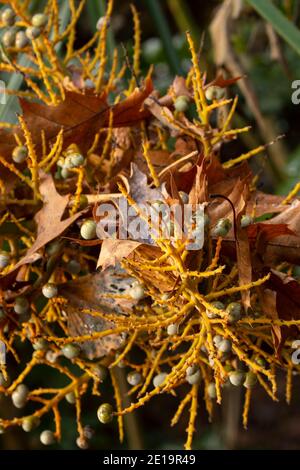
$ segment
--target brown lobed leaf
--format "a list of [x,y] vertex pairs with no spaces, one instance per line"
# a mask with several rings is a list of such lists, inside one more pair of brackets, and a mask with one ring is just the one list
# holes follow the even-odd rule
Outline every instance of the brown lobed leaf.
[[131,125],[145,118],[149,115],[149,111],[141,109],[145,100],[153,90],[152,79],[148,76],[142,89],[137,89],[127,98],[123,101],[111,107],[107,103],[105,95],[98,96],[91,93],[77,93],[70,91],[66,91],[65,96],[65,100],[56,106],[49,106],[42,104],[30,102],[21,98],[21,104],[25,121],[31,133],[34,144],[39,148],[41,144],[41,128],[44,129],[46,141],[51,142],[57,135],[62,128],[64,131],[64,148],[73,143],[78,144],[83,153],[91,146],[95,136],[101,128],[107,126],[111,109],[113,113],[113,127],[122,127]]
[[86,211],[78,212],[72,216],[62,220],[62,218],[69,201],[69,195],[61,196],[57,191],[51,174],[39,173],[40,181],[40,191],[43,201],[43,206],[34,218],[37,225],[37,236],[35,241],[26,254],[14,267],[9,273],[0,278],[0,286],[4,287],[14,279],[15,279],[18,269],[23,265],[32,263],[39,259],[42,255],[37,252],[48,243],[56,238],[60,235],[76,220]]

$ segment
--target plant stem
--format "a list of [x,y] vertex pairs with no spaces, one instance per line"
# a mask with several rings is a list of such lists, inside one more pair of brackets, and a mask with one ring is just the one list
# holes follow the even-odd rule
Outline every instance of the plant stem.
[[[106,12],[106,6],[104,0],[87,0],[86,6],[89,17],[90,27],[93,32],[96,26],[97,20],[101,17],[105,16]],[[110,27],[107,33],[107,46],[109,59],[109,63],[111,64],[114,50],[116,46],[114,36],[112,31]]]

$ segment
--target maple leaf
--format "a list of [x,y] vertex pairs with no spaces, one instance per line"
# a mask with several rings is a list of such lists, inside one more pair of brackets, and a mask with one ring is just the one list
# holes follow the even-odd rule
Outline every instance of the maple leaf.
[[70,91],[65,91],[65,100],[56,106],[48,106],[43,104],[30,102],[21,98],[21,104],[25,121],[32,136],[33,141],[39,148],[41,145],[41,129],[43,129],[45,136],[47,142],[51,142],[57,135],[61,129],[63,129],[64,143],[64,148],[73,143],[78,144],[82,152],[87,151],[92,144],[96,135],[102,127],[107,127],[111,109],[113,113],[113,127],[122,127],[132,125],[148,116],[150,112],[142,109],[142,105],[153,89],[151,78],[148,76],[145,81],[144,87],[140,89],[136,89],[130,96],[123,101],[113,106],[108,106],[105,95],[98,96],[90,93],[77,93]]
[[19,261],[10,272],[0,278],[0,285],[3,287],[10,283],[16,276],[18,269],[23,265],[32,263],[41,258],[41,254],[37,252],[48,243],[56,238],[60,235],[76,220],[86,211],[79,212],[70,217],[63,219],[62,218],[69,202],[69,195],[61,196],[56,190],[52,176],[39,171],[40,183],[39,189],[43,200],[43,205],[39,212],[35,215],[35,221],[37,225],[37,234],[35,242],[33,244],[28,250],[25,256],[21,259]]

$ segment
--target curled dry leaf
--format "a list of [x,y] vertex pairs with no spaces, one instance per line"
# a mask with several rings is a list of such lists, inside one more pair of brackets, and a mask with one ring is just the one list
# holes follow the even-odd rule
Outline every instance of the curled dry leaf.
[[[125,297],[126,291],[132,284],[132,278],[128,277],[127,273],[118,267],[114,269],[110,268],[93,274],[81,277],[77,280],[68,282],[60,286],[60,294],[64,296],[68,301],[64,308],[64,311],[67,318],[68,331],[71,336],[78,336],[89,335],[109,329],[114,328],[114,323],[105,319],[105,315],[130,315],[137,301]],[[85,355],[90,359],[98,358],[108,354],[112,351],[119,349],[125,338],[124,334],[111,334],[100,339],[80,343]],[[86,312],[93,311],[93,315]]]
[[[262,290],[263,294],[262,295],[263,308],[265,312],[270,318],[284,320],[296,320],[300,319],[300,286],[297,280],[289,276],[275,270],[272,270],[269,279]],[[284,326],[273,325],[272,327],[274,346],[275,350],[278,356],[286,340],[291,337],[295,337],[298,333],[298,328],[295,326],[288,327]]]
[[104,269],[108,268],[110,266],[115,266],[119,262],[128,257],[137,247],[141,245],[141,243],[129,240],[115,240],[107,239],[103,241],[97,265],[97,268],[100,267]]

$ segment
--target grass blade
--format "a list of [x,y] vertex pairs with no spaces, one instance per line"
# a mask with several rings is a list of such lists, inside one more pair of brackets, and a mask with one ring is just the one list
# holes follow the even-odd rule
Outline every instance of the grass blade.
[[275,5],[268,0],[260,1],[262,0],[246,0],[264,19],[271,23],[274,29],[300,56],[300,31],[292,22],[287,19]]
[[182,74],[182,70],[178,56],[172,42],[172,37],[167,20],[166,19],[164,13],[158,0],[144,0],[147,6],[150,14],[158,31],[164,47],[165,52],[171,71],[176,74]]
[[172,14],[173,18],[179,29],[183,33],[190,31],[195,42],[198,43],[200,39],[200,31],[197,24],[194,20],[191,12],[187,3],[183,0],[167,0],[168,5],[169,9]]

